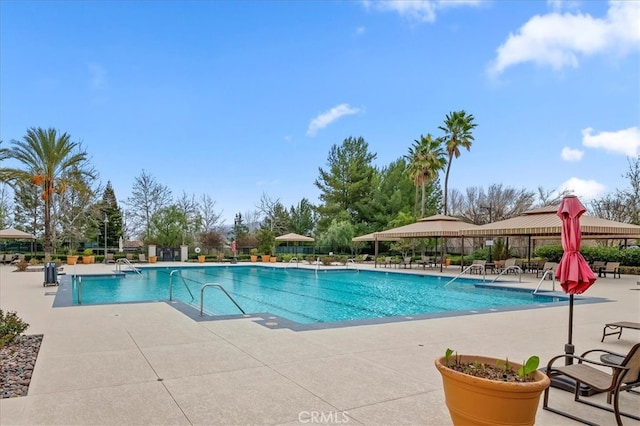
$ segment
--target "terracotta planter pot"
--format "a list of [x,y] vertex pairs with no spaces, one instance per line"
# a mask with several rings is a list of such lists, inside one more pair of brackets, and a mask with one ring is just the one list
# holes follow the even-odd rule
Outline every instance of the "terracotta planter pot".
[[250,255],[250,258],[251,262],[257,262],[257,255]]
[[270,262],[272,263],[276,263],[277,261],[277,257],[273,256],[270,257]]
[[270,262],[270,257],[272,256],[268,255],[262,255],[261,258],[262,262]]
[[[435,364],[442,376],[445,399],[454,425],[531,425],[535,424],[535,418],[541,393],[550,385],[550,380],[543,372],[535,371],[533,382],[507,382],[495,381],[468,375],[451,369],[445,366],[445,357],[435,359]],[[495,365],[498,359],[489,357],[461,355],[461,362],[471,362],[476,361],[489,365]],[[519,369],[522,365],[510,362],[514,369]]]
[[68,265],[76,265],[78,260],[79,256],[73,255],[68,255],[66,260]]
[[199,255],[198,258],[198,262],[200,263],[204,263],[206,258],[204,255]]
[[149,262],[152,263],[156,263],[157,261],[157,256],[149,256]]
[[93,255],[83,255],[82,258],[82,263],[85,264],[93,264],[95,261],[95,256]]

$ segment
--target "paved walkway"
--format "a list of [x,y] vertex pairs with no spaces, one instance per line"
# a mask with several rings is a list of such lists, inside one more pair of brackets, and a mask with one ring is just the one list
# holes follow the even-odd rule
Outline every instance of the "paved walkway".
[[[444,402],[441,380],[432,362],[449,346],[461,353],[507,356],[516,362],[537,353],[544,364],[552,356],[562,353],[567,337],[568,306],[309,331],[271,330],[251,318],[195,322],[165,303],[153,303],[51,308],[57,287],[42,287],[43,272],[14,272],[11,266],[0,266],[0,306],[5,310],[14,310],[31,325],[27,334],[45,334],[27,397],[0,400],[0,424],[129,425],[351,424],[356,425],[451,425]],[[594,348],[605,348],[623,353],[640,340],[640,331],[625,330],[620,341],[613,337],[600,344],[604,322],[640,321],[640,277],[622,275],[622,279],[600,278],[586,295],[607,298],[610,302],[576,305],[574,316],[574,341],[577,353]],[[613,414],[572,402],[570,393],[552,389],[552,402],[603,424],[613,424]],[[536,424],[545,425],[577,424],[540,408]],[[624,393],[621,405],[640,414],[639,396]],[[77,265],[77,273],[109,271],[114,265]],[[534,277],[519,285],[533,289],[537,283]],[[451,266],[445,273],[455,275],[459,270]],[[624,424],[639,424],[627,419]]]

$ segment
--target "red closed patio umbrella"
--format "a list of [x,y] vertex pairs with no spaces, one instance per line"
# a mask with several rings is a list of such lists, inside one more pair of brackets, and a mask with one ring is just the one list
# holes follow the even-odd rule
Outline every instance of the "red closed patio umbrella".
[[[596,280],[595,275],[580,252],[580,247],[582,238],[580,224],[580,217],[585,213],[586,209],[576,196],[566,196],[558,208],[557,213],[562,222],[561,239],[564,252],[556,271],[556,278],[560,283],[565,293],[569,294],[569,319],[568,342],[565,346],[565,354],[574,355],[574,347],[572,343],[573,315],[574,294],[583,294]],[[566,357],[566,364],[572,364],[572,358]]]

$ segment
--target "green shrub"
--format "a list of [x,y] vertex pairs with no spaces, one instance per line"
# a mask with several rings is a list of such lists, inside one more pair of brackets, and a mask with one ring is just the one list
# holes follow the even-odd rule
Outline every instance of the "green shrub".
[[16,312],[8,312],[6,316],[0,308],[0,347],[6,345],[12,341],[29,327],[29,324],[25,323],[22,319],[17,316]]

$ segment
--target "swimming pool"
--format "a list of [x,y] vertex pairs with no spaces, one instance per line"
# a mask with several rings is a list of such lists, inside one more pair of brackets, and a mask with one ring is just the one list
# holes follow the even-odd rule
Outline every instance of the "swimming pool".
[[[459,278],[454,284],[444,287],[451,277],[405,274],[379,271],[333,270],[312,270],[300,268],[283,268],[252,266],[216,266],[210,267],[160,268],[141,268],[142,275],[132,274],[104,276],[81,276],[81,304],[97,304],[169,300],[169,282],[172,281],[173,299],[200,309],[200,289],[204,283],[219,283],[247,313],[269,313],[300,324],[324,323],[385,318],[422,316],[430,314],[452,314],[459,312],[538,306],[558,301],[557,297],[531,294],[527,292],[482,287],[482,279]],[[239,309],[217,288],[207,288],[204,294],[204,312],[210,315],[239,315]],[[78,304],[78,282],[67,277],[73,304]]]

